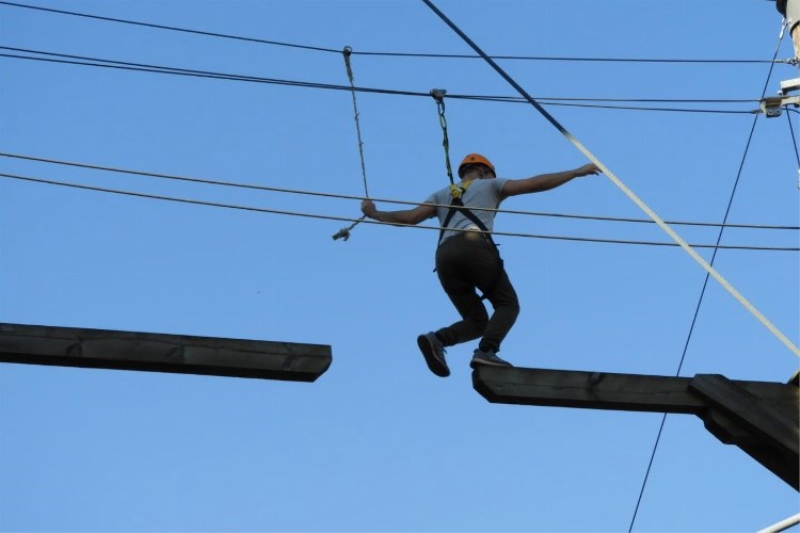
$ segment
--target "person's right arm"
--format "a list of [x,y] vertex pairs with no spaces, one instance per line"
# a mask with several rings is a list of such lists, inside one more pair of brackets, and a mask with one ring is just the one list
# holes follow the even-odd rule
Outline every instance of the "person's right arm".
[[501,192],[503,198],[519,195],[547,191],[558,187],[576,178],[591,175],[599,174],[600,170],[595,164],[589,163],[573,170],[544,174],[522,179],[508,180],[504,185]]
[[415,225],[423,221],[436,215],[436,207],[431,204],[421,204],[411,209],[406,210],[388,211],[380,211],[376,209],[374,202],[368,199],[362,201],[361,208],[363,214],[369,218],[383,222],[394,224]]

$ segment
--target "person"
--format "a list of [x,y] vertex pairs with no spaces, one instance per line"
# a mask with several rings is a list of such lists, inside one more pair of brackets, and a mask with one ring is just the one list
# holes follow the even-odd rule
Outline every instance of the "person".
[[[513,365],[497,356],[503,341],[516,321],[520,308],[517,295],[510,281],[491,235],[497,208],[504,199],[513,196],[547,191],[563,185],[575,178],[601,173],[595,164],[587,164],[572,170],[538,175],[522,179],[497,178],[494,165],[483,155],[473,153],[466,156],[457,168],[461,183],[435,191],[421,204],[407,210],[379,211],[371,200],[364,199],[360,207],[364,215],[377,221],[394,224],[414,225],[438,215],[441,229],[435,258],[436,270],[442,287],[461,317],[459,321],[437,330],[418,336],[417,343],[430,371],[442,378],[451,374],[445,356],[445,348],[480,338],[469,364],[475,370],[481,365],[508,367]],[[490,318],[482,299],[488,299],[494,309]],[[475,291],[481,291],[483,298]]]

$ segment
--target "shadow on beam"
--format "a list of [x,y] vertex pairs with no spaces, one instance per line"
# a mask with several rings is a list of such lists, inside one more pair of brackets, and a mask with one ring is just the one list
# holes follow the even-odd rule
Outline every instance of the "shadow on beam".
[[189,374],[309,382],[313,382],[328,369],[332,361],[331,347],[327,345],[306,344],[146,333],[96,329],[73,328],[0,323],[0,362],[73,367]]
[[523,368],[483,367],[474,371],[472,377],[475,390],[492,403],[649,412],[695,414],[703,420],[707,430],[724,443],[736,445],[795,489],[800,491],[800,396],[796,376],[788,383],[780,383],[730,380],[720,375],[700,374],[692,378]]

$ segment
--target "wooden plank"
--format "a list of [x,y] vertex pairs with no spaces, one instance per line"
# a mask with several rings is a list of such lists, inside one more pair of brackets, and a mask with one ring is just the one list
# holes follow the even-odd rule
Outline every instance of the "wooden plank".
[[82,328],[74,328],[0,323],[0,362],[73,367],[175,373],[312,382],[327,370],[332,361],[331,346],[325,345],[204,337]]
[[698,414],[705,409],[704,401],[688,390],[689,378],[628,374],[524,368],[481,367],[473,372],[473,387],[490,402],[530,405],[654,412],[687,413]]

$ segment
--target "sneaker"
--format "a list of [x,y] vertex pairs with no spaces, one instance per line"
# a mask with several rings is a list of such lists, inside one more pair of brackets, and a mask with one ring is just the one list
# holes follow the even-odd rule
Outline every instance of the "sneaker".
[[436,375],[440,377],[446,377],[450,375],[450,371],[445,359],[445,351],[444,346],[440,340],[435,336],[433,332],[418,336],[417,341],[420,350],[425,358],[428,368]]
[[474,352],[473,357],[470,363],[470,368],[476,369],[480,366],[511,367],[513,367],[513,365],[497,356],[494,352],[484,352],[477,348]]

